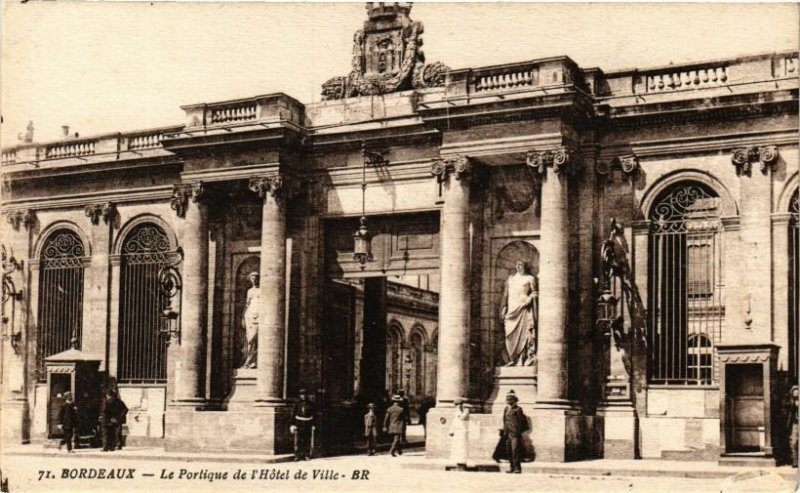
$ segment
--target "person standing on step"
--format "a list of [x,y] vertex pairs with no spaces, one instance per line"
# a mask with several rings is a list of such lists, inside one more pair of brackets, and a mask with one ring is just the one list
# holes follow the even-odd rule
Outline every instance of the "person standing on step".
[[523,450],[522,436],[529,428],[527,417],[524,414],[522,408],[518,406],[518,400],[516,395],[512,389],[506,396],[506,405],[503,415],[503,428],[501,431],[501,439],[505,440],[507,456],[510,463],[510,469],[507,473],[521,473],[521,461]]
[[77,447],[77,436],[78,412],[76,405],[74,404],[71,392],[64,392],[64,403],[59,411],[58,422],[62,432],[63,436],[59,444],[59,450],[66,443],[68,453],[74,453],[73,446],[73,442]]
[[375,412],[375,404],[369,402],[368,407],[368,411],[364,417],[364,432],[367,442],[367,455],[371,456],[375,455],[378,430],[378,418]]
[[389,433],[392,437],[392,444],[390,450],[391,456],[402,455],[402,446],[401,439],[405,430],[405,413],[402,407],[402,397],[395,394],[392,398],[393,403],[386,411],[383,428],[384,433]]
[[304,460],[309,460],[313,453],[313,435],[316,423],[316,410],[314,405],[308,398],[306,389],[299,389],[299,401],[293,406],[292,417],[293,424],[291,430],[294,435],[295,461]]
[[403,444],[407,443],[407,438],[406,434],[407,430],[407,427],[411,425],[410,402],[408,398],[407,398],[403,389],[399,389],[397,393],[401,399],[401,406],[404,412],[404,421],[405,425],[401,439]]
[[467,470],[467,465],[469,446],[469,418],[471,406],[464,398],[458,398],[454,400],[455,409],[451,424],[449,435],[452,437],[451,448],[451,460],[455,463],[456,467],[459,471],[463,471]]
[[114,451],[116,447],[116,442],[118,435],[120,425],[119,421],[121,405],[119,399],[114,389],[109,389],[106,394],[102,404],[101,415],[103,434],[103,451]]

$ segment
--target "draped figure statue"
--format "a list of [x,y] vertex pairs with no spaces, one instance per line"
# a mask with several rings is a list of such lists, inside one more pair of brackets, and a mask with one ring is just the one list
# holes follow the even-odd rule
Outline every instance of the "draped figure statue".
[[527,263],[520,259],[515,265],[516,272],[509,277],[506,283],[503,298],[503,304],[501,309],[504,325],[506,354],[507,358],[506,366],[534,366],[536,362],[536,327],[538,296],[537,279],[532,275],[527,273]]
[[248,290],[246,296],[246,308],[242,320],[242,324],[245,330],[245,337],[243,341],[242,353],[245,357],[241,368],[256,368],[257,364],[257,344],[260,306],[260,301],[259,274],[256,272],[251,272],[248,277],[252,285]]

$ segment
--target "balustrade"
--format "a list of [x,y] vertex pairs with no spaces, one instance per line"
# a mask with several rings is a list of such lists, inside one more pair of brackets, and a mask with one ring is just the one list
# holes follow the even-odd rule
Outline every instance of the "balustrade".
[[16,162],[17,156],[16,150],[11,150],[5,151],[0,155],[0,164],[4,165],[5,164],[12,164]]
[[663,73],[646,74],[646,88],[647,92],[664,92],[682,89],[693,89],[725,85],[729,78],[727,66],[715,66],[717,67],[699,68],[688,70],[680,70]]
[[537,85],[539,81],[538,70],[536,67],[528,67],[516,71],[499,73],[476,74],[475,79],[475,92],[489,91],[503,89],[511,89],[521,87]]
[[211,124],[228,123],[255,120],[257,113],[257,104],[254,102],[248,102],[246,103],[210,109],[210,120]]
[[46,159],[52,159],[72,157],[76,157],[95,154],[95,150],[96,140],[91,140],[71,141],[47,145],[45,152]]

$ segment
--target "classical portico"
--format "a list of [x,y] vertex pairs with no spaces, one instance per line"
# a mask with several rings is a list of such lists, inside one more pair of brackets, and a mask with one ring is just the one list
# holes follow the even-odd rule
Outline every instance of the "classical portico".
[[[411,20],[409,4],[367,4],[367,21],[353,39],[353,64],[322,85],[322,101],[302,103],[283,92],[183,106],[184,122],[168,127],[17,146],[3,150],[3,209],[3,434],[37,442],[56,436],[49,411],[68,380],[48,380],[45,358],[68,351],[70,339],[96,362],[99,387],[117,388],[129,407],[130,443],[157,444],[176,451],[205,450],[273,454],[292,449],[289,408],[303,387],[319,407],[317,452],[349,451],[362,439],[359,421],[369,401],[383,406],[384,394],[408,389],[414,404],[435,401],[427,417],[425,450],[429,457],[449,457],[454,400],[464,398],[471,402],[470,457],[487,462],[497,441],[507,391],[514,389],[532,426],[522,441],[534,460],[559,462],[600,457],[717,459],[723,454],[781,455],[785,411],[778,405],[797,368],[796,341],[797,245],[797,53],[774,53],[738,59],[614,72],[582,67],[565,56],[457,70],[424,60],[421,23]],[[503,291],[519,260],[529,265],[538,293],[529,364],[506,362]],[[257,321],[257,364],[242,369],[242,339],[249,338],[244,312]],[[752,408],[760,412],[769,440],[745,421]],[[259,274],[257,308],[248,310],[251,273]],[[760,388],[757,404],[748,390],[754,381]],[[738,417],[721,414],[744,408]]]

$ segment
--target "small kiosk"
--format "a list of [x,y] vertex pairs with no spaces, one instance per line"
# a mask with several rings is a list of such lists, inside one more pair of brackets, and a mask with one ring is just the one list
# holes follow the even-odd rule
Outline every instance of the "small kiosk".
[[97,419],[99,415],[103,379],[99,370],[100,358],[83,352],[74,347],[45,359],[48,395],[47,426],[47,438],[62,438],[62,432],[58,428],[58,414],[64,402],[64,392],[71,392],[79,414],[78,433],[82,440],[93,441],[97,436]]

